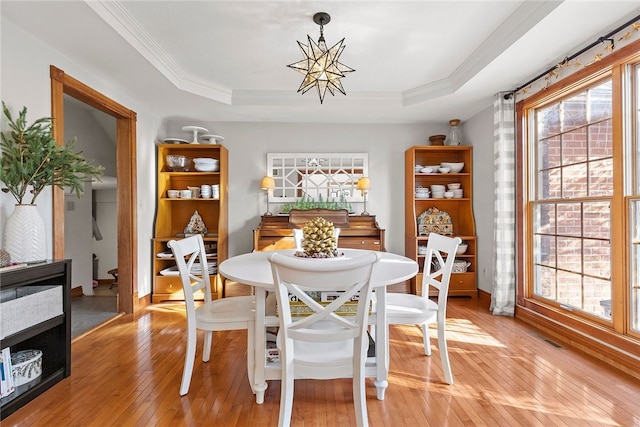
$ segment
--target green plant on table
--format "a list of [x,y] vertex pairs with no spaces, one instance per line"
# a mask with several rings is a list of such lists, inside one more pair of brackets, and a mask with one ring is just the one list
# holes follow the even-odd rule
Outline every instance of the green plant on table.
[[297,200],[294,202],[283,205],[281,209],[281,213],[290,213],[291,209],[302,210],[322,209],[335,210],[347,209],[351,213],[353,209],[342,193],[338,201],[332,198],[324,200],[321,194],[316,201],[305,193],[302,198]]

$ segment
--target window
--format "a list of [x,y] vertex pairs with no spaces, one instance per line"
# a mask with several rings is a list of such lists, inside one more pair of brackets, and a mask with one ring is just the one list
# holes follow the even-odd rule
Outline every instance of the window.
[[533,135],[532,142],[535,175],[533,197],[531,201],[533,240],[532,256],[533,272],[533,295],[553,301],[570,310],[577,310],[606,319],[611,318],[611,231],[609,226],[611,218],[611,197],[614,192],[612,150],[612,79],[606,79],[587,88],[531,110]]
[[[640,354],[640,39],[601,60],[597,61],[518,103],[516,110],[521,132],[517,133],[522,163],[518,177],[521,191],[518,195],[523,220],[519,226],[518,245],[521,255],[518,261],[518,306],[524,309],[520,315],[525,321],[538,322],[569,340],[582,343],[583,348],[593,348],[593,355],[606,353],[607,358],[623,364],[633,364],[631,355]],[[608,350],[613,348],[618,349],[615,357]]]

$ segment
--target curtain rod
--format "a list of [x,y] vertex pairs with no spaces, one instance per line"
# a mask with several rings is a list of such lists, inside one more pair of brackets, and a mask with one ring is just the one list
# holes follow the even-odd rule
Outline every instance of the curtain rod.
[[[611,37],[622,30],[640,19],[640,15],[637,16],[618,27],[605,35],[600,37],[595,41],[572,55],[565,58],[563,62],[572,60],[600,43],[603,43],[607,41],[611,42],[611,45],[614,46],[614,41]],[[515,89],[504,95],[504,99],[508,99],[521,89],[538,80],[557,68],[559,64],[556,64],[527,82],[519,86]]]

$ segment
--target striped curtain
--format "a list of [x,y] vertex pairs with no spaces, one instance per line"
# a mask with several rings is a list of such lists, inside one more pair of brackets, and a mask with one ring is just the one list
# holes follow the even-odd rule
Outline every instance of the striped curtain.
[[516,296],[515,251],[515,139],[514,95],[505,100],[504,93],[497,93],[494,99],[494,178],[495,207],[494,244],[495,249],[493,261],[494,267],[493,285],[490,309],[494,315],[514,316]]

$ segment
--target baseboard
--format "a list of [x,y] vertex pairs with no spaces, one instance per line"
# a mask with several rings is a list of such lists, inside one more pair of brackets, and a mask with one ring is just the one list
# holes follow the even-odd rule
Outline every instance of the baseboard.
[[71,289],[71,297],[77,297],[82,296],[84,295],[82,286],[79,286]]
[[478,298],[479,302],[487,305],[487,308],[489,308],[491,304],[491,293],[481,289],[478,289]]
[[619,348],[602,340],[586,334],[574,328],[568,327],[562,323],[550,317],[520,305],[516,306],[515,318],[525,323],[567,346],[571,347],[599,360],[624,372],[640,380],[640,354],[633,350],[629,351],[624,349]]
[[148,306],[151,305],[151,294],[148,294],[142,297],[137,298],[137,293],[135,293],[133,300],[137,302],[136,303],[133,311],[135,313],[139,310]]

